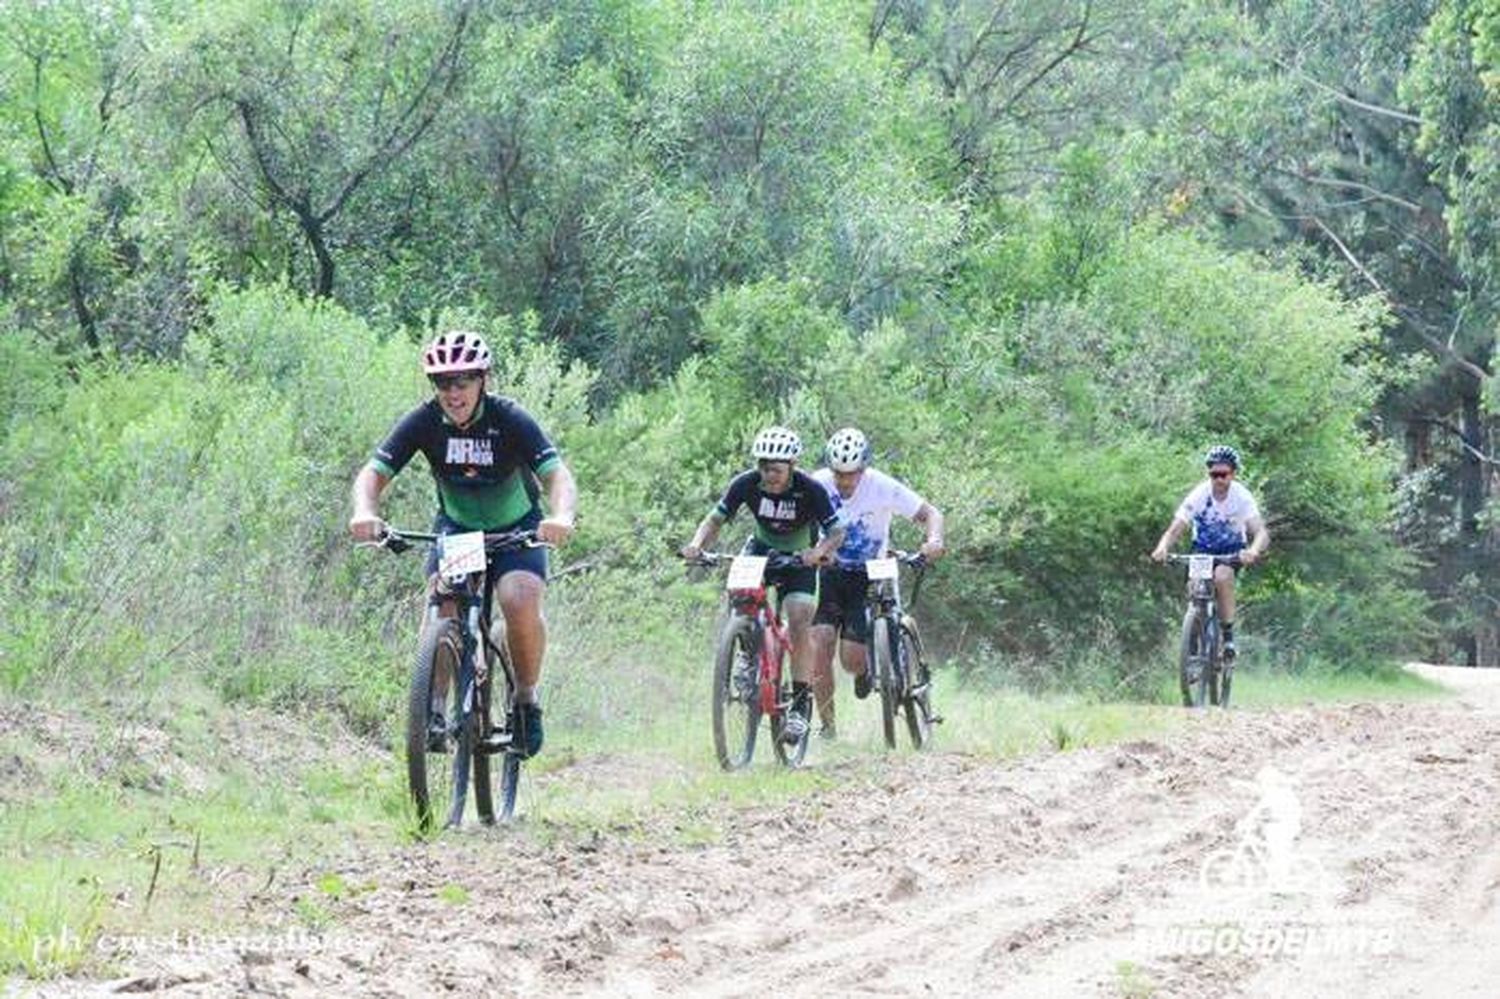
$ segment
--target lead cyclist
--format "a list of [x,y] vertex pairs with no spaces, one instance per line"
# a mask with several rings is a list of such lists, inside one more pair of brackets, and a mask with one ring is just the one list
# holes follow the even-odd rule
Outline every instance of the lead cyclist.
[[[421,450],[436,482],[438,509],[435,533],[534,531],[538,540],[557,547],[573,533],[577,492],[573,475],[536,421],[513,400],[486,392],[492,358],[489,347],[476,332],[445,331],[422,351],[422,364],[435,396],[402,417],[354,480],[349,531],[357,541],[377,541],[385,532],[379,512],[380,499],[389,482]],[[537,697],[547,636],[541,609],[546,588],[547,558],[544,548],[524,548],[492,556],[485,577],[485,607],[497,591],[517,681],[517,709],[509,728],[521,733],[517,744],[527,757],[536,755],[543,746],[542,710]],[[434,583],[439,554],[435,546],[428,557],[427,574]],[[546,491],[549,516],[541,515],[539,482]],[[441,610],[446,617],[455,613],[451,600]]]

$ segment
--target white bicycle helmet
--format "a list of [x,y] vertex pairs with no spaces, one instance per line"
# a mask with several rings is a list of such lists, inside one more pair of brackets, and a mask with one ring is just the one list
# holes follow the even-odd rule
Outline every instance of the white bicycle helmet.
[[764,429],[758,433],[752,445],[751,451],[752,457],[758,460],[781,461],[792,462],[801,455],[803,450],[802,442],[796,433],[784,427],[772,426]]
[[871,456],[871,447],[869,441],[861,431],[853,427],[846,427],[835,432],[829,439],[826,446],[828,466],[837,472],[851,472],[860,470],[868,466]]
[[1205,465],[1210,467],[1216,464],[1227,464],[1233,469],[1238,470],[1240,463],[1240,456],[1236,449],[1231,446],[1220,444],[1209,448],[1205,455]]
[[423,352],[423,370],[429,377],[433,375],[489,371],[492,360],[490,350],[484,340],[476,333],[464,331],[451,331],[440,334]]

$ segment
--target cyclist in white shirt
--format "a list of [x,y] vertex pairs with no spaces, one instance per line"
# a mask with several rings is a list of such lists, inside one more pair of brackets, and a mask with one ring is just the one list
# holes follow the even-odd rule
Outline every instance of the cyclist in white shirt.
[[867,698],[870,689],[865,667],[869,625],[865,598],[869,583],[864,562],[886,554],[891,521],[898,514],[926,527],[926,540],[919,551],[931,562],[944,554],[944,519],[941,512],[896,478],[870,467],[871,447],[863,432],[851,427],[839,430],[827,441],[827,467],[815,471],[812,478],[827,488],[846,533],[834,556],[834,565],[820,569],[818,604],[811,633],[814,662],[813,690],[824,738],[835,736],[833,655],[837,644],[843,669],[854,676],[856,697]]
[[[1235,480],[1240,463],[1238,452],[1227,445],[1215,445],[1204,456],[1209,477],[1188,493],[1151,555],[1156,562],[1165,562],[1170,549],[1188,526],[1192,526],[1194,550],[1199,553],[1217,555],[1238,555],[1242,564],[1250,566],[1261,558],[1269,544],[1270,538],[1256,501],[1247,488]],[[1214,580],[1225,656],[1231,658],[1236,655],[1234,631],[1235,611],[1235,567],[1220,565],[1215,568]]]

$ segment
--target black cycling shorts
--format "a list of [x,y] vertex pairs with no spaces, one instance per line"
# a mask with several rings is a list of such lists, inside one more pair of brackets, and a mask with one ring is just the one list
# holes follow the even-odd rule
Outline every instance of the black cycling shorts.
[[834,626],[842,638],[862,644],[868,644],[869,620],[866,599],[869,582],[865,569],[846,569],[834,567],[819,570],[819,599],[813,623]]
[[[793,568],[767,568],[764,578],[766,585],[775,587],[780,601],[784,602],[790,596],[799,595],[810,600],[816,599],[818,587],[818,571],[815,567],[800,565]],[[742,550],[742,554],[762,556],[771,554],[776,551],[753,537],[747,540]]]

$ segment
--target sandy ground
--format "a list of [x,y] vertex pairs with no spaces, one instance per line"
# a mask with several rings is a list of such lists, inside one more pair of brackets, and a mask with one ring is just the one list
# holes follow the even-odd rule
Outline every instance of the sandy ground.
[[[346,859],[337,866],[347,884],[373,886],[336,903],[326,939],[273,941],[234,953],[120,955],[117,978],[24,986],[21,994],[213,996],[244,995],[750,996],[802,993],[824,996],[1493,996],[1500,991],[1500,673],[1423,666],[1418,670],[1460,692],[1449,700],[1204,714],[1169,738],[997,763],[953,754],[904,755],[876,768],[853,767],[808,799],[755,808],[711,807],[694,819],[696,835],[598,835],[581,841],[502,831],[452,835],[438,844]],[[263,904],[290,909],[296,885]]]

